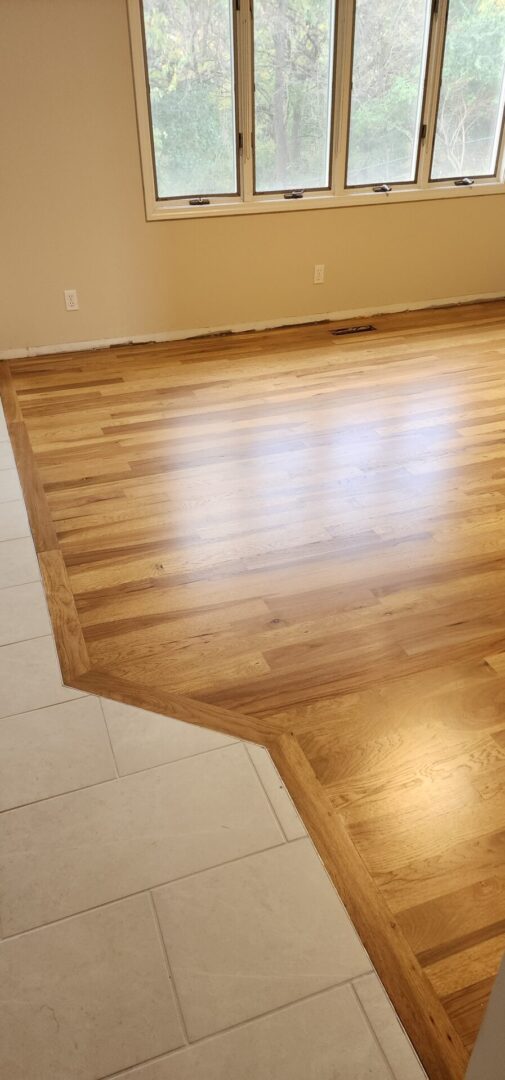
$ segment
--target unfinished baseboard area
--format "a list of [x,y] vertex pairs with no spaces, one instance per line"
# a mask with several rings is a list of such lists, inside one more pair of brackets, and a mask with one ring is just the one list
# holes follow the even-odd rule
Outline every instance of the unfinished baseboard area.
[[301,326],[323,322],[375,317],[381,315],[393,314],[496,301],[505,298],[505,292],[500,292],[430,299],[377,307],[375,306],[332,311],[310,315],[287,315],[274,319],[238,324],[227,324],[138,334],[86,340],[22,346],[9,349],[0,349],[0,361],[5,361],[71,352],[96,350],[134,344],[162,343],[216,335],[235,334],[273,329],[299,325]]

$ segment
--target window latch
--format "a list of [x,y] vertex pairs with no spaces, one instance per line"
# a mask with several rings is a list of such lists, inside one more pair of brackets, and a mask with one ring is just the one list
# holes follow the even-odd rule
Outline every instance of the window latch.
[[194,206],[202,206],[210,204],[210,199],[202,197],[197,197],[189,199],[189,205]]
[[455,180],[454,182],[455,186],[472,186],[474,183],[474,179],[467,177],[463,177]]
[[302,199],[304,195],[304,189],[296,189],[289,192],[284,192],[284,199]]
[[381,183],[383,184],[374,185],[372,190],[376,193],[383,193],[387,194],[391,192],[392,189],[390,185],[386,183]]

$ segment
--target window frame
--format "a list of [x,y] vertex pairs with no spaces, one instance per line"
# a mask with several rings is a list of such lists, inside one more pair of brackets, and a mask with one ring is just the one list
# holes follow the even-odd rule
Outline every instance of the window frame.
[[419,97],[417,123],[415,165],[413,180],[397,181],[378,180],[371,184],[350,184],[347,179],[349,170],[349,154],[351,127],[352,93],[352,80],[355,54],[356,0],[353,1],[353,7],[351,38],[349,45],[350,53],[350,86],[347,119],[345,155],[345,191],[373,191],[374,187],[383,182],[387,182],[392,190],[399,189],[409,189],[418,185],[423,149],[423,130],[426,125],[425,118],[429,88],[431,65],[433,57],[436,26],[434,17],[433,0],[428,0],[427,6],[431,6],[431,12],[425,38],[423,40],[423,71],[422,84]]
[[[459,177],[432,177],[438,120],[441,102],[443,69],[447,48],[450,0],[446,1],[440,33],[441,40],[440,51],[440,65],[438,82],[434,94],[433,127],[428,173],[428,180],[431,185],[438,183],[445,184],[454,184],[455,179],[460,179],[464,174]],[[503,157],[505,136],[505,63],[504,66],[504,80],[501,99],[502,109],[501,121],[495,134],[496,148],[495,160],[496,164],[494,173],[471,174],[474,181],[491,180],[499,175],[500,169],[500,161]]]
[[496,171],[492,176],[474,177],[472,186],[456,186],[455,178],[436,180],[430,179],[446,33],[449,0],[432,0],[427,59],[421,113],[421,130],[425,125],[426,135],[419,139],[416,180],[392,183],[388,192],[374,190],[374,185],[346,186],[347,161],[351,100],[355,0],[335,0],[330,165],[330,188],[305,190],[303,198],[293,199],[285,196],[290,192],[254,192],[253,0],[233,0],[237,175],[238,195],[203,196],[210,199],[208,204],[190,206],[189,201],[193,196],[158,198],[150,106],[149,84],[144,34],[143,0],[127,0],[138,134],[146,215],[147,221],[223,216],[272,212],[278,213],[447,198],[464,198],[505,193],[505,110],[499,139]]
[[[329,81],[328,163],[328,185],[304,188],[304,194],[323,193],[333,193],[333,177],[335,162],[334,142],[335,138],[335,116],[337,97],[336,91],[337,85],[337,53],[338,31],[338,18],[342,0],[332,0],[332,11],[331,30],[332,35],[331,46],[331,77]],[[257,172],[255,156],[256,134],[256,105],[255,82],[254,39],[254,0],[250,0],[249,7],[251,42],[251,50],[250,71],[248,78],[251,88],[252,118],[252,161],[253,193],[255,197],[262,196],[284,198],[284,193],[289,191],[288,187],[284,189],[258,190],[257,185]]]

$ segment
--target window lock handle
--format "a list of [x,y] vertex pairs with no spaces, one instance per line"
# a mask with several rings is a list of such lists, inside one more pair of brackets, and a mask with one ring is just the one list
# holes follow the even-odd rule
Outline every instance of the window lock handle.
[[299,199],[303,198],[304,194],[304,189],[296,189],[289,192],[284,192],[284,199]]

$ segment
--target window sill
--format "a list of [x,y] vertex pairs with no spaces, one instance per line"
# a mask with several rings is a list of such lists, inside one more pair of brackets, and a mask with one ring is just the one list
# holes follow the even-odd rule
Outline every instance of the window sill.
[[505,183],[494,179],[478,181],[471,187],[456,187],[451,183],[435,184],[427,188],[412,187],[394,188],[388,193],[377,193],[370,190],[350,191],[342,195],[314,193],[305,195],[303,199],[286,200],[281,196],[258,196],[248,201],[236,199],[232,201],[217,200],[205,206],[190,206],[188,202],[176,203],[160,200],[146,200],[146,218],[151,221],[230,216],[240,216],[245,214],[282,213],[372,205],[389,203],[416,202],[449,198],[472,198],[493,194],[505,194]]

